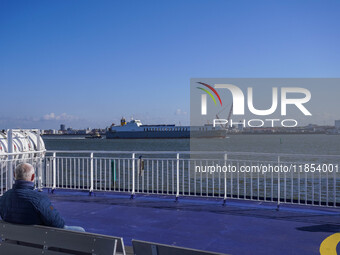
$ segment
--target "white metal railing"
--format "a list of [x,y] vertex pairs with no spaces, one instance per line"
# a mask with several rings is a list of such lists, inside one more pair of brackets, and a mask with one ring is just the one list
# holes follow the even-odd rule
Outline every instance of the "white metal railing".
[[195,171],[197,166],[209,165],[234,166],[238,171],[242,167],[258,166],[268,164],[275,166],[289,167],[314,164],[339,165],[340,156],[328,156],[257,153],[197,152],[152,152],[148,151],[130,152],[122,151],[118,152],[100,151],[56,151],[48,153],[45,159],[46,165],[44,181],[44,186],[53,189],[72,189],[94,191],[104,191],[127,192],[133,196],[137,193],[165,195],[173,195],[177,198],[181,196],[215,197],[225,199],[239,199],[276,202],[279,206],[280,203],[304,204],[324,206],[339,206],[340,200],[340,173],[335,170],[322,172],[273,172],[269,173],[249,172],[217,172],[209,174]]
[[[8,180],[8,171],[14,167],[18,162],[27,161],[33,163],[37,169],[37,188],[86,190],[90,192],[99,191],[125,192],[132,195],[141,194],[173,195],[177,199],[181,196],[214,197],[224,199],[238,199],[274,202],[278,204],[285,203],[340,207],[340,173],[336,171],[315,172],[299,171],[262,173],[258,172],[240,172],[240,167],[253,167],[267,165],[287,167],[316,164],[338,166],[340,162],[340,156],[303,155],[259,153],[201,152],[177,152],[169,151],[163,152],[141,151],[48,151],[43,158],[44,152],[40,151],[25,159],[18,157],[11,159],[0,157],[1,175],[1,193],[10,187]],[[235,172],[223,172],[205,173],[196,171],[198,167],[211,165],[228,166],[239,169]]]

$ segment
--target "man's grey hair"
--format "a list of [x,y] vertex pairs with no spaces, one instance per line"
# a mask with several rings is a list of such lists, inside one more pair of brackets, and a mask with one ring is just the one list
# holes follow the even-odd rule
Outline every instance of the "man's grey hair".
[[34,173],[34,169],[32,165],[27,163],[22,163],[18,165],[17,166],[15,170],[15,179],[18,180],[24,180],[31,181],[31,178]]

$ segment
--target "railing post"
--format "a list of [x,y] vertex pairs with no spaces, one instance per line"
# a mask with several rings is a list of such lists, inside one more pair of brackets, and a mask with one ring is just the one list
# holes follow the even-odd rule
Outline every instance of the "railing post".
[[[227,172],[225,172],[224,175],[224,196],[223,203],[224,207],[226,205],[227,195]],[[224,157],[224,161],[226,167],[227,159],[227,155],[225,152]]]
[[177,175],[176,180],[177,178],[176,185],[176,196],[175,200],[177,203],[179,196],[179,185],[180,187],[179,182],[180,178],[179,177],[179,153],[177,153],[176,156],[177,162],[176,171]]
[[90,156],[90,186],[89,195],[92,195],[94,187],[94,173],[93,169],[94,171],[93,160],[94,160],[93,157],[93,153],[91,153]]
[[51,178],[53,178],[52,193],[53,193],[56,188],[56,154],[54,151],[53,155],[53,159],[52,170],[53,177]]
[[[13,155],[9,155],[8,157],[7,172],[7,190],[11,189],[13,184]],[[7,135],[8,153],[13,153],[13,130],[11,129],[9,129]]]
[[132,184],[131,197],[129,198],[134,199],[135,197],[135,153],[132,153]]
[[277,210],[279,210],[280,204],[280,156],[278,156],[278,181],[277,179],[278,184],[277,189],[278,192],[277,197],[278,201],[277,202]]
[[37,152],[38,150],[37,159],[37,172],[38,190],[41,191],[42,191],[42,165],[41,163],[42,153],[40,153],[41,149],[41,143],[40,130],[38,130],[37,133]]
[[337,206],[336,195],[336,180],[337,182],[336,177],[336,172],[333,168],[333,207],[336,207]]

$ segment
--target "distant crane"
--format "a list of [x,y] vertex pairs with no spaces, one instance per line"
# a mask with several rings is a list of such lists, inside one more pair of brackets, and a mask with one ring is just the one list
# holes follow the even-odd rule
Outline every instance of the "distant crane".
[[[231,106],[227,119],[227,124],[223,125],[224,124],[220,124],[221,127],[226,129],[230,129],[230,128],[229,124],[233,108],[233,104],[232,102]],[[219,119],[220,119],[218,115],[219,114],[216,114],[216,118]],[[223,108],[222,112],[224,110]]]

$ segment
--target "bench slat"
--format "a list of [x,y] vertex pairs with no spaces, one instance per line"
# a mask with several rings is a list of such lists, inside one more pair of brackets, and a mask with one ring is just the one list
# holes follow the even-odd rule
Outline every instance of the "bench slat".
[[30,247],[20,246],[14,244],[4,243],[6,242],[1,242],[0,245],[0,254],[13,255],[23,254],[28,255],[33,255],[42,254],[42,250],[37,248]]
[[35,231],[32,231],[32,226],[28,225],[23,225],[11,224],[2,222],[0,225],[0,232],[1,238],[4,238],[12,240],[20,241],[37,244],[44,245],[44,240],[45,242],[47,230],[40,228],[35,229]]
[[[0,221],[0,234],[1,238],[9,240],[25,242],[25,243],[36,244],[49,247],[59,248],[81,252],[105,255],[112,255],[116,245],[116,252],[125,255],[125,248],[122,238],[96,234],[79,232],[43,226],[29,225],[24,225],[12,224]],[[44,254],[51,254],[55,251],[44,250]],[[22,246],[11,243],[12,247],[13,245],[18,247],[19,250],[26,246]],[[40,250],[42,253],[42,249],[34,248]],[[7,254],[5,253],[0,253],[1,254]]]
[[108,237],[99,235],[95,235],[91,234],[59,229],[51,229],[48,233],[46,241],[47,246],[52,247],[62,247],[66,249],[69,249],[86,252],[91,252],[97,254],[102,254],[104,255],[109,254],[113,254],[107,251],[113,251],[114,244],[114,240],[117,240],[117,252],[123,252],[124,248],[122,238],[114,237]]
[[[0,254],[13,255],[23,254],[26,255],[34,255],[43,254],[42,251],[44,250],[37,248],[25,246],[22,246],[14,244],[2,242],[0,242]],[[44,255],[65,255],[65,253],[63,253],[52,251],[44,251]]]

